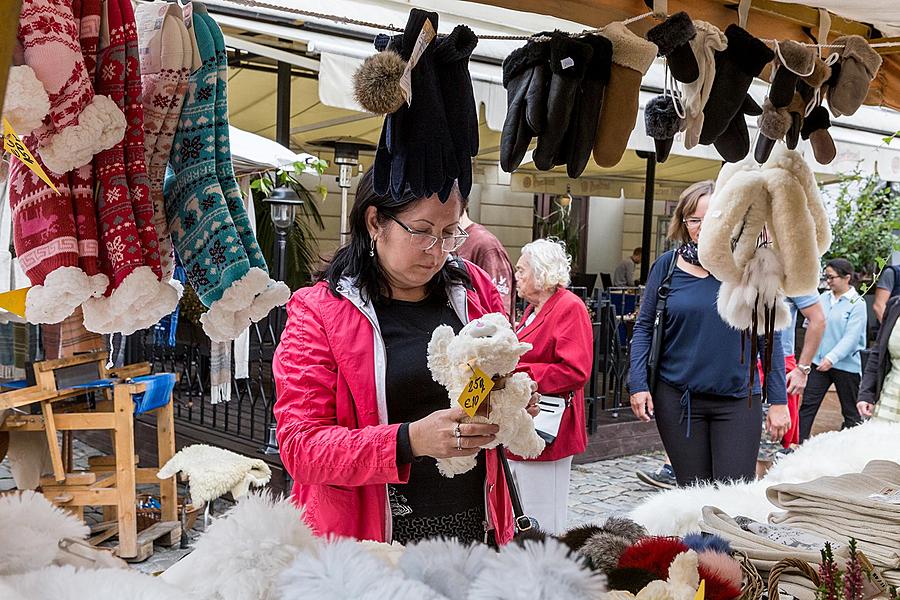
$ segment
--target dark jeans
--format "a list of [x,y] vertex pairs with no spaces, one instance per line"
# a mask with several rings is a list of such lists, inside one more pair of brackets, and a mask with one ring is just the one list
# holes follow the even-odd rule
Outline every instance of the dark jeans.
[[816,370],[817,365],[813,364],[799,411],[800,425],[800,439],[801,443],[810,437],[812,428],[818,411],[829,388],[834,384],[840,401],[843,420],[842,430],[860,424],[861,419],[856,406],[861,378],[860,374],[836,369],[820,372]]
[[[687,399],[678,389],[660,381],[653,399],[656,424],[680,487],[700,482],[740,480],[754,481],[756,473],[756,464],[762,429],[762,412],[760,395],[754,395],[749,407],[747,399],[694,393],[690,395],[689,410]],[[689,423],[691,436],[687,436]]]

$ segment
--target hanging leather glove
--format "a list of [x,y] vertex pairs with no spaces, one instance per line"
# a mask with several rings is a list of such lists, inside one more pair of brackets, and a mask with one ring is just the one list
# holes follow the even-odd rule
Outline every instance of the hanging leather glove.
[[[472,185],[472,158],[477,155],[479,146],[479,117],[468,66],[470,57],[478,42],[478,38],[470,28],[464,25],[457,25],[449,35],[438,41],[435,50],[435,60],[442,97],[459,170],[458,185],[462,198],[468,198]],[[453,180],[448,179],[443,190],[438,195],[445,201],[453,187]]]
[[647,33],[647,39],[658,46],[660,56],[665,56],[673,76],[678,81],[686,84],[695,82],[700,74],[698,62],[691,47],[690,42],[697,34],[694,24],[688,14],[682,11],[674,14],[669,17],[662,23],[650,29]]
[[588,44],[573,38],[558,36],[551,41],[550,64],[551,75],[547,101],[547,120],[545,129],[539,136],[533,159],[536,168],[544,171],[552,169],[554,165],[554,159],[559,151],[570,120],[576,97],[593,51],[592,47]]
[[507,92],[507,113],[501,134],[500,163],[504,172],[511,172],[519,167],[533,137],[542,132],[546,117],[547,95],[549,88],[549,39],[537,41],[529,41],[522,47],[512,52],[503,62],[503,85]]

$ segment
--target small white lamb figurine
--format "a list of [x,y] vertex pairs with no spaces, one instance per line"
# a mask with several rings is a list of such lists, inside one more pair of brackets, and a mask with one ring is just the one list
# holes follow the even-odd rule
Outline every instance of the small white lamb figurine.
[[[452,327],[443,325],[434,330],[428,349],[428,365],[435,381],[448,388],[450,407],[458,406],[458,398],[469,381],[476,366],[490,377],[509,375],[515,368],[521,356],[532,348],[531,344],[519,342],[507,318],[500,313],[490,313],[470,322],[455,336]],[[502,444],[513,453],[528,458],[536,457],[544,450],[545,443],[535,430],[532,417],[527,413],[527,405],[532,394],[532,380],[526,373],[516,373],[506,378],[504,389],[496,389],[490,393],[490,411],[488,416],[464,417],[463,422],[491,423],[500,426],[495,441],[485,447],[490,448]],[[476,466],[476,457],[437,459],[437,466],[442,475],[451,477],[468,471]]]

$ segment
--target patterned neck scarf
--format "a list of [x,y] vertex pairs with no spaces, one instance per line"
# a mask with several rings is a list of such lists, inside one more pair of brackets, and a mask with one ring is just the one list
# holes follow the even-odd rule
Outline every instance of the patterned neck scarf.
[[679,256],[689,263],[702,268],[698,255],[698,244],[694,241],[682,244],[676,251],[678,256]]

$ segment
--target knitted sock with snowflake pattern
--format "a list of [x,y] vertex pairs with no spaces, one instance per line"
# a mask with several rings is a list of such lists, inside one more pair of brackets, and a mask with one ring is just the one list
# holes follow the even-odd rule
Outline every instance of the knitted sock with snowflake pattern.
[[163,191],[163,185],[173,141],[187,89],[193,58],[191,37],[187,32],[181,10],[176,4],[139,3],[135,15],[138,25],[144,113],[145,153],[153,213],[152,221],[156,233],[163,280],[170,280],[174,274],[175,258],[167,221]]
[[192,20],[192,29],[203,59],[201,67],[190,76],[189,90],[182,109],[170,160],[171,168],[164,185],[166,211],[175,249],[184,265],[188,280],[203,304],[211,309],[200,318],[205,331],[212,340],[221,342],[233,339],[250,325],[249,310],[256,295],[265,289],[270,277],[265,272],[251,266],[216,177],[215,164],[215,119],[214,108],[217,73],[214,41],[203,19],[194,13]]
[[[197,12],[203,18],[215,42],[215,54],[218,70],[215,107],[216,131],[216,173],[231,215],[248,256],[251,266],[258,267],[268,273],[268,269],[245,207],[243,195],[235,178],[230,149],[230,137],[228,123],[227,85],[228,75],[227,52],[222,32],[217,23],[201,10]],[[251,320],[258,321],[268,314],[275,306],[283,305],[290,299],[290,290],[285,283],[271,280],[265,290],[255,298],[252,305]]]
[[[85,325],[88,330],[98,333],[132,333],[139,328],[132,307],[145,305],[158,291],[158,279],[151,268],[145,265],[143,249],[130,198],[125,163],[124,143],[120,143],[94,156],[94,173],[96,181],[101,243],[100,251],[102,270],[109,277],[110,286],[105,297],[86,300],[84,307]],[[109,97],[124,111],[126,75],[125,36],[123,17],[117,0],[105,2],[101,30],[105,33],[98,55],[95,91]]]

